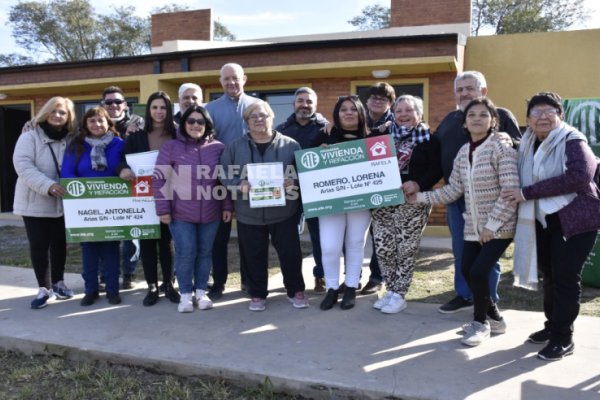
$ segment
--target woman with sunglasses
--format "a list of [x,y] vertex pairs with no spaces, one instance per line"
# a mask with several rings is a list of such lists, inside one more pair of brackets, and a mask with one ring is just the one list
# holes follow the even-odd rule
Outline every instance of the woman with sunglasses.
[[[220,185],[216,171],[225,145],[213,138],[215,133],[213,122],[205,108],[193,104],[181,116],[181,125],[178,130],[176,139],[168,141],[161,147],[156,164],[152,187],[155,196],[157,213],[160,217],[161,223],[169,225],[175,244],[175,256],[176,272],[181,298],[178,308],[179,313],[193,312],[195,303],[200,310],[210,309],[213,305],[207,294],[207,284],[212,261],[212,248],[215,236],[221,220],[226,223],[230,221],[233,206],[225,188]],[[195,287],[195,302],[192,294]]]
[[[342,252],[344,250],[346,269],[344,294],[340,307],[345,310],[353,308],[355,304],[356,291],[359,283],[364,254],[364,247],[368,229],[371,221],[371,214],[368,209],[331,215],[319,216],[319,223],[323,263],[327,293],[320,305],[321,310],[330,310],[338,301],[340,282],[340,261]],[[323,134],[323,140],[326,145],[366,138],[367,134],[367,111],[358,96],[341,96],[335,105],[333,113],[334,124],[329,134]]]
[[[144,128],[130,134],[126,140],[119,169],[119,175],[122,179],[129,180],[135,179],[135,174],[127,164],[125,156],[128,154],[159,150],[165,142],[176,138],[176,126],[173,120],[173,109],[171,100],[167,93],[160,91],[151,94],[147,101],[144,122]],[[167,224],[160,223],[161,238],[140,240],[140,253],[146,281],[148,285],[148,291],[143,301],[143,306],[152,306],[157,303],[159,297],[158,274],[158,259],[160,258],[165,295],[171,302],[180,303],[180,295],[172,285],[173,273],[173,253],[171,245],[171,235]]]

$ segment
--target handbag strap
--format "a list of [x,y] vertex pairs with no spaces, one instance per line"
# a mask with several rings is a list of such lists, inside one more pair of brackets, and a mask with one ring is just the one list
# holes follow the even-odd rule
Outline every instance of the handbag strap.
[[48,146],[51,152],[52,156],[54,162],[58,177],[60,178],[60,170],[57,158],[53,149],[50,143],[47,143]]

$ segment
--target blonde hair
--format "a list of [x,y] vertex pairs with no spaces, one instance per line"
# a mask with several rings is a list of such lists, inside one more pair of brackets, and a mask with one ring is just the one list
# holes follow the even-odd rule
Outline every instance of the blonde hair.
[[254,110],[262,106],[265,110],[271,119],[272,121],[274,118],[274,113],[272,109],[268,103],[262,100],[259,100],[253,103],[244,110],[243,117],[246,122],[248,122],[249,118],[249,117]]
[[39,125],[42,122],[46,122],[50,114],[54,111],[56,107],[60,104],[64,105],[68,113],[67,122],[65,124],[69,133],[73,133],[77,132],[77,120],[74,108],[74,104],[70,99],[65,97],[55,96],[48,100],[32,120],[32,124],[35,126]]

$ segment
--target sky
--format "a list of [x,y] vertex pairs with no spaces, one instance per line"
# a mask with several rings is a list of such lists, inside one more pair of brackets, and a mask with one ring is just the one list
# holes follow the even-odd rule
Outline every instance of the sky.
[[[271,37],[322,33],[343,32],[356,30],[347,21],[360,14],[361,10],[368,5],[379,4],[389,7],[390,0],[310,0],[294,1],[272,0],[202,0],[188,1],[184,0],[176,3],[186,6],[190,9],[212,9],[213,19],[217,19],[241,40]],[[151,9],[177,1],[163,0],[103,0],[98,2],[92,2],[94,9],[101,14],[110,14],[113,8],[121,4],[134,6],[139,16],[148,16]],[[0,38],[2,39],[1,54],[14,52],[25,54],[23,50],[15,45],[8,22],[8,14],[11,6],[16,5],[20,0],[2,0],[0,4]],[[585,6],[591,11],[589,20],[571,29],[600,29],[600,0],[584,0]]]

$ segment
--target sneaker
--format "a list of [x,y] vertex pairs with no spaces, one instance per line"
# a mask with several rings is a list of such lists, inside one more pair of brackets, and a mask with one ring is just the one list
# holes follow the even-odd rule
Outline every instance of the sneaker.
[[206,291],[204,290],[197,289],[196,292],[196,303],[198,307],[198,309],[203,310],[213,309],[213,304],[211,300],[207,295]]
[[481,323],[477,321],[472,321],[471,324],[472,326],[466,330],[461,342],[466,345],[471,346],[477,346],[490,337],[491,330],[489,322]]
[[219,288],[213,285],[208,292],[207,296],[213,301],[215,301],[221,299],[223,295],[223,289],[221,288]]
[[147,306],[152,306],[156,304],[158,302],[159,298],[159,291],[154,284],[150,284],[148,288],[148,290],[147,294],[143,300],[143,305],[149,307]]
[[551,332],[545,328],[543,329],[535,332],[530,335],[529,336],[527,340],[528,341],[532,343],[539,344],[543,344],[549,341],[551,336]]
[[124,274],[123,277],[122,285],[122,289],[132,289],[134,285],[133,284],[133,275],[129,274]]
[[119,293],[107,293],[106,296],[108,300],[109,304],[114,305],[120,304],[122,301],[121,297],[120,297]]
[[193,312],[193,310],[192,293],[182,293],[180,297],[180,301],[178,305],[178,312],[181,313],[189,313]]
[[169,299],[172,303],[174,303],[178,304],[180,301],[180,295],[177,290],[173,286],[173,285],[168,283],[165,287],[165,297]]
[[[347,287],[344,281],[343,283],[341,283],[338,289],[338,293],[341,294],[343,294],[345,291]],[[362,286],[362,282],[361,284],[359,281],[358,286],[355,290],[361,290]]]
[[99,293],[97,292],[96,292],[89,294],[85,294],[81,301],[80,300],[80,305],[85,307],[86,306],[90,306],[94,304],[95,300],[99,298]]
[[250,302],[249,309],[250,311],[254,311],[258,312],[263,311],[266,309],[266,299],[263,298],[253,297]]
[[39,309],[44,308],[48,305],[48,301],[54,298],[55,296],[52,290],[48,290],[48,289],[44,287],[40,287],[37,296],[31,302],[31,309]]
[[321,294],[326,292],[325,282],[324,278],[317,278],[316,276],[315,281],[314,292],[317,293]]
[[368,281],[366,285],[364,287],[360,292],[361,295],[366,295],[373,294],[381,290],[382,288],[382,284],[381,282],[377,283],[377,282]]
[[289,300],[292,304],[294,308],[299,309],[308,308],[309,306],[308,300],[305,297],[304,292],[300,291],[296,293],[294,297],[288,297]]
[[438,310],[441,313],[448,314],[455,313],[459,311],[467,308],[473,306],[472,300],[466,300],[460,296],[456,296],[455,298],[440,307]]
[[73,297],[74,295],[74,291],[66,287],[65,283],[62,280],[51,286],[54,293],[57,299],[68,299]]
[[574,353],[574,343],[572,342],[566,346],[562,346],[562,344],[551,342],[545,347],[537,354],[538,358],[548,361],[557,361],[561,359]]
[[373,307],[374,308],[376,309],[381,310],[384,305],[387,304],[387,303],[393,294],[393,292],[391,291],[386,291],[385,294],[376,301],[374,302]]
[[393,314],[398,313],[406,308],[407,304],[405,300],[402,295],[398,294],[399,293],[392,292],[392,294],[389,298],[388,302],[382,306],[381,311],[383,313],[389,314]]
[[[491,333],[492,334],[503,334],[506,332],[507,326],[506,322],[504,318],[502,320],[498,321],[491,318],[486,318],[490,325]],[[472,324],[470,321],[469,323],[463,324],[461,328],[462,328],[462,331],[466,333],[468,329],[472,328]]]

